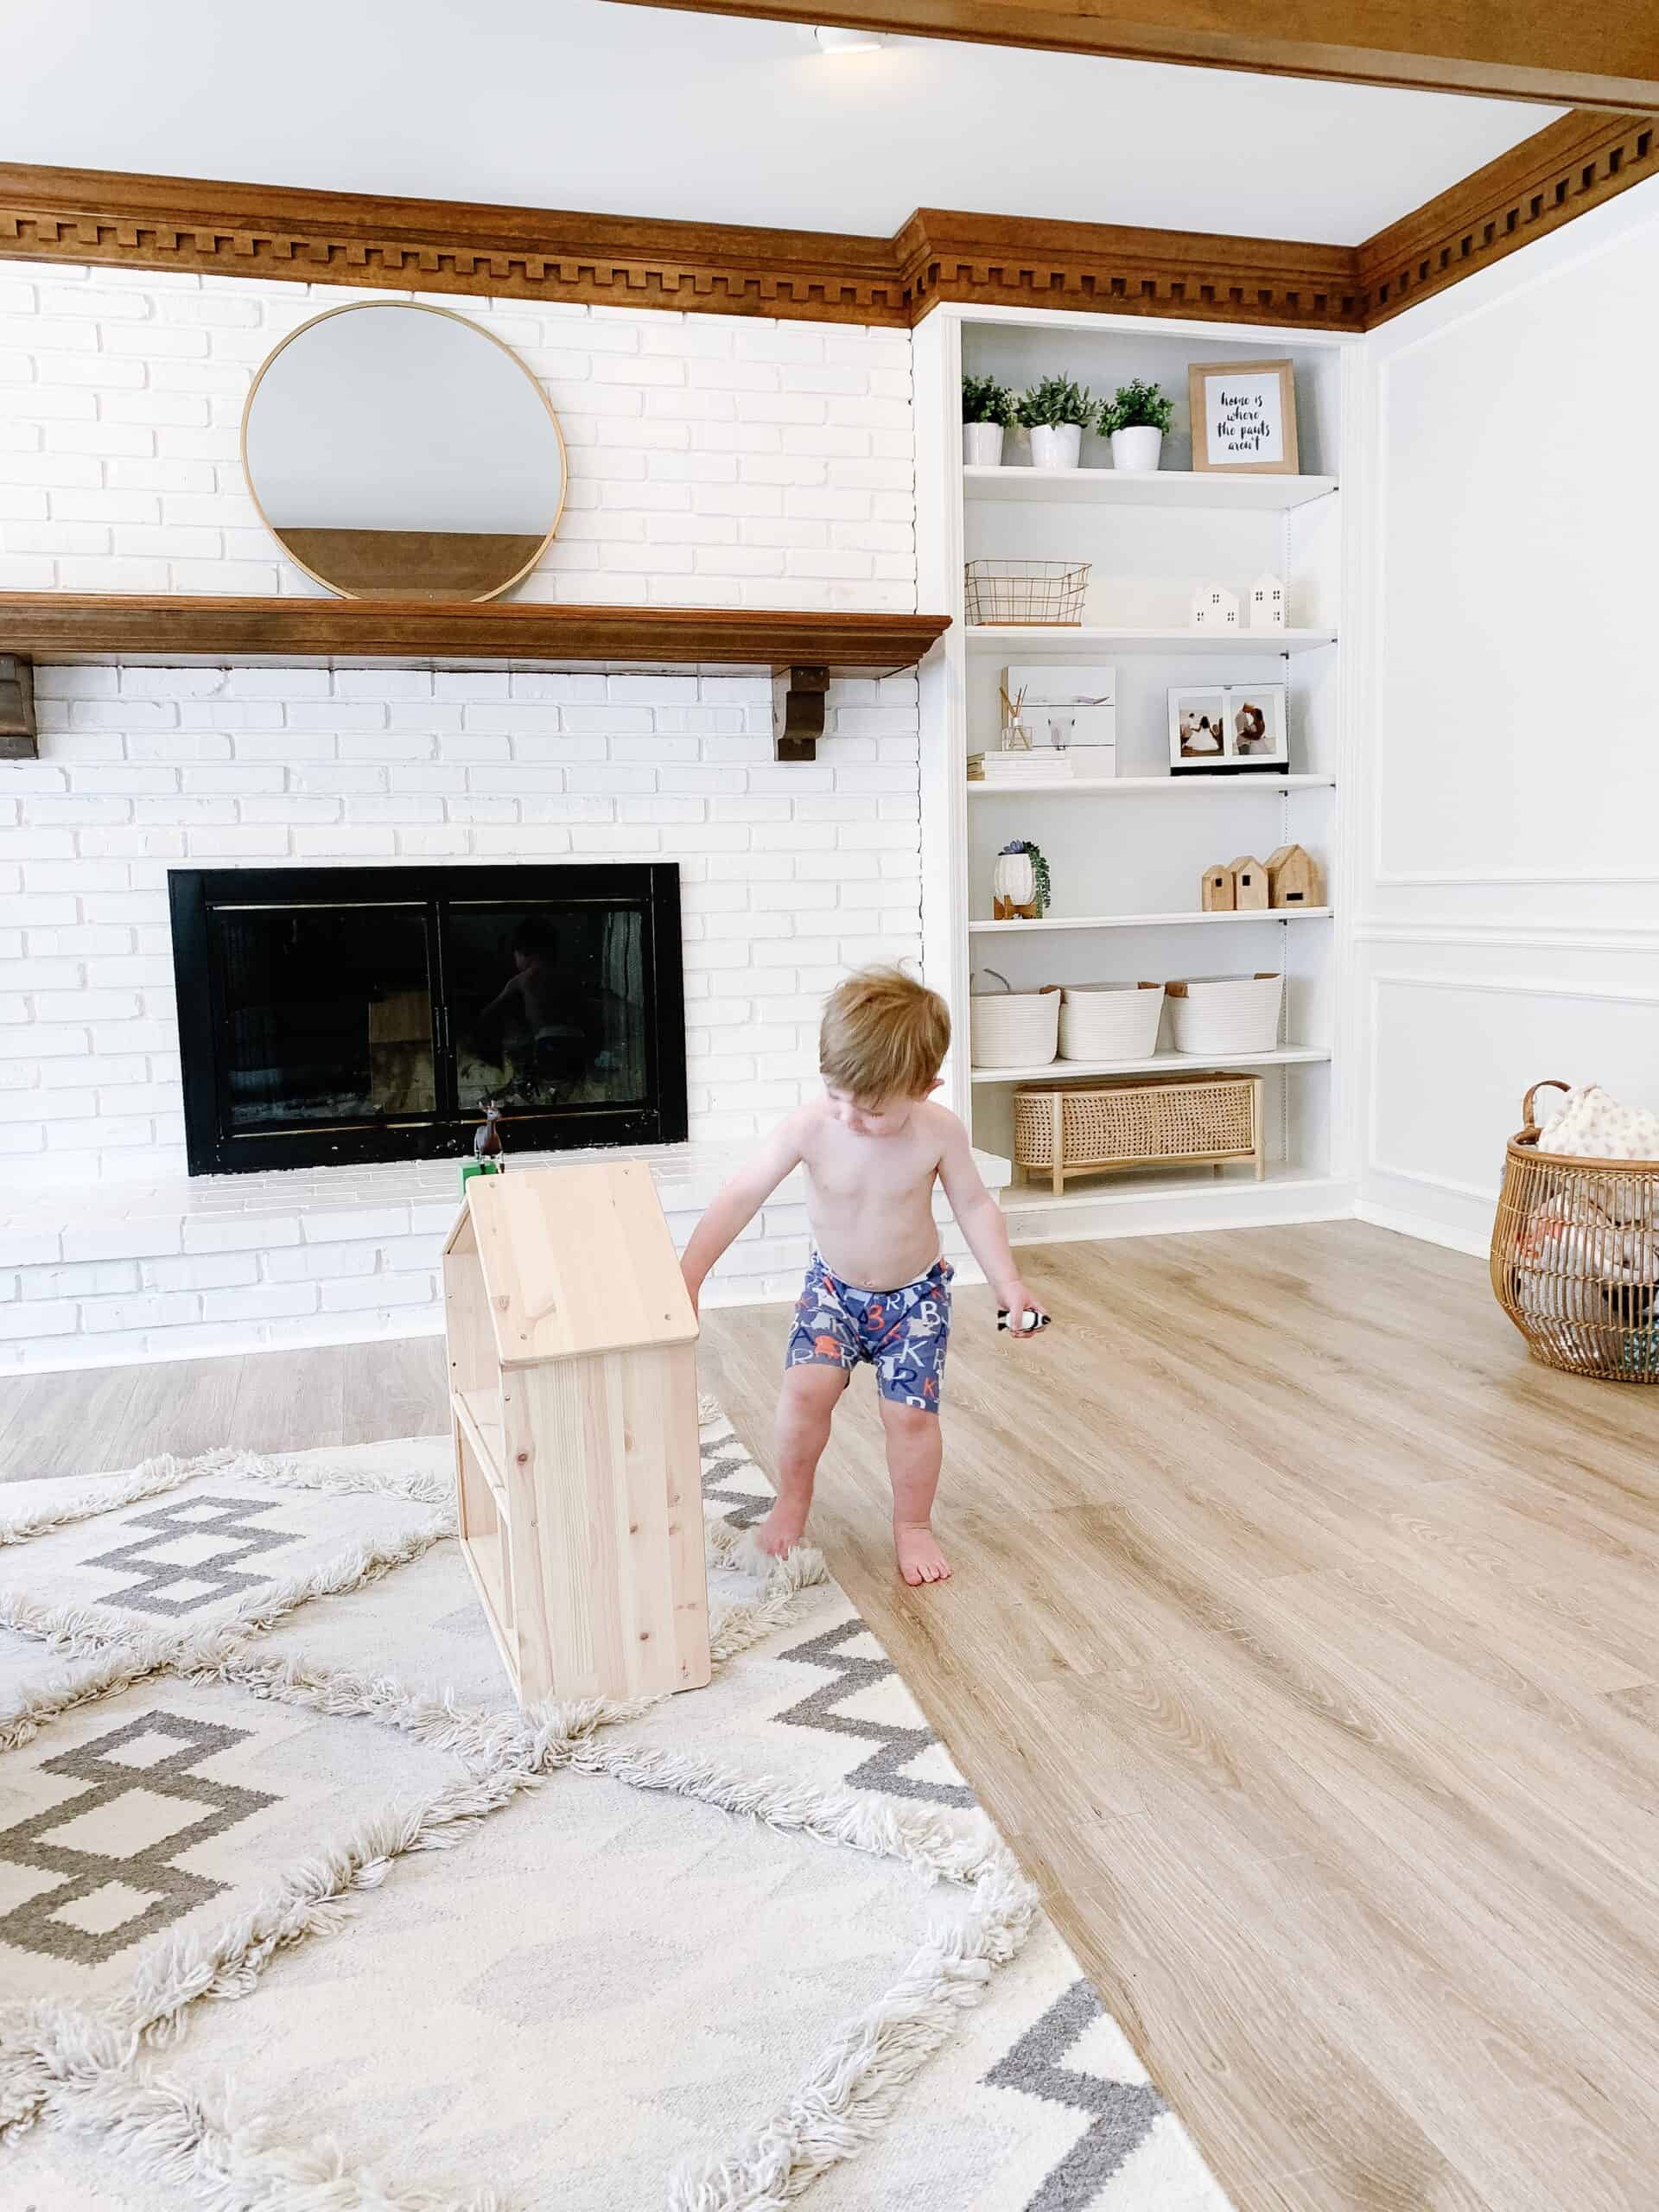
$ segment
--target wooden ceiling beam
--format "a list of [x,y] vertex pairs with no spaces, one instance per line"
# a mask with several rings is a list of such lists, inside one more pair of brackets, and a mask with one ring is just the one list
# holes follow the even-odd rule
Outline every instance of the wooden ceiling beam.
[[[1430,10],[1416,0],[1281,0],[1271,10],[1257,10],[1229,0],[813,0],[812,21],[878,32],[1363,84],[1626,111],[1659,109],[1659,11],[1643,0],[1440,0]],[[632,0],[634,3],[759,19],[801,21],[800,0]]]

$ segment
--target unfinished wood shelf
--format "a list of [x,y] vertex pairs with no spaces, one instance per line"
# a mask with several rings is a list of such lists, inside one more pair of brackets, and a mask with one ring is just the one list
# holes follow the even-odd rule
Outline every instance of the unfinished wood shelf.
[[474,1178],[444,1252],[443,1275],[461,1549],[516,1695],[524,1706],[549,1698],[627,1698],[704,1686],[710,1679],[695,1360],[697,1325],[647,1164],[623,1161]]

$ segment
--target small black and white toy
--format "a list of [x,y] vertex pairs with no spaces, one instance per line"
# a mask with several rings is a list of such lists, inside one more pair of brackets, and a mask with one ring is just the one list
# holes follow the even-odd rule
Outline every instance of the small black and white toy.
[[1049,1325],[1051,1318],[1045,1311],[1033,1307],[1026,1307],[1016,1319],[1008,1309],[998,1308],[997,1330],[1022,1334],[1032,1334]]

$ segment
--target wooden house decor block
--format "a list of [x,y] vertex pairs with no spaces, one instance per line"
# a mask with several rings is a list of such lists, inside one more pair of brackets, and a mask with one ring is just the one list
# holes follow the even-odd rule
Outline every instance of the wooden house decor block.
[[1201,880],[1201,912],[1231,912],[1236,910],[1236,884],[1232,866],[1226,864],[1219,864],[1207,870]]
[[549,1698],[626,1698],[705,1686],[710,1679],[695,1354],[697,1325],[647,1165],[618,1161],[474,1178],[443,1255],[444,1293],[462,1549],[515,1694],[524,1706]]
[[1230,864],[1235,889],[1234,911],[1267,911],[1270,905],[1270,879],[1265,863],[1249,856],[1241,856]]
[[1319,863],[1300,845],[1291,844],[1281,847],[1270,855],[1266,864],[1269,880],[1271,906],[1275,908],[1299,906],[1317,906],[1323,904],[1323,882]]

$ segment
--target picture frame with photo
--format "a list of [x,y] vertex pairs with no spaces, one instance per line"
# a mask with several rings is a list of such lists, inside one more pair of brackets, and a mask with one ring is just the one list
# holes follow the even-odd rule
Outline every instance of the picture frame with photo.
[[1188,372],[1193,471],[1247,474],[1298,474],[1300,467],[1294,362],[1282,359],[1190,364]]
[[1172,771],[1201,772],[1218,770],[1225,764],[1229,693],[1224,686],[1185,686],[1171,689],[1168,695],[1170,761]]
[[1289,764],[1287,687],[1281,683],[1227,686],[1192,685],[1173,687],[1168,691],[1169,765],[1171,775],[1287,772]]

